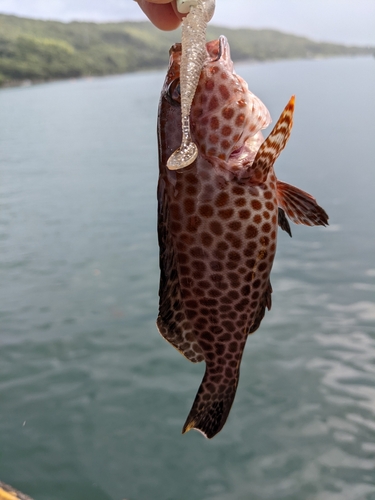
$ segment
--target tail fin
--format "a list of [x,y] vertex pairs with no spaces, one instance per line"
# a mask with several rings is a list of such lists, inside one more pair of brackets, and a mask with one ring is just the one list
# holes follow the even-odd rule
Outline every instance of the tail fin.
[[293,115],[294,111],[295,97],[292,96],[277,122],[270,134],[260,147],[254,160],[252,167],[255,179],[259,182],[263,182],[266,180],[269,171],[284,148],[289,138],[293,124]]
[[217,383],[218,374],[210,374],[209,367],[206,367],[206,371],[192,407],[183,428],[182,433],[185,433],[192,429],[200,431],[206,438],[211,439],[222,429],[227,419],[234,400],[238,384],[239,374],[238,369],[235,377],[225,384],[221,380],[221,384]]

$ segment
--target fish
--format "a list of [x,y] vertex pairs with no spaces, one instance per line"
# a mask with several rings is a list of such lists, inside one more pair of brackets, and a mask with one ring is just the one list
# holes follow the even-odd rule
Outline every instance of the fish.
[[269,125],[271,118],[266,106],[249,90],[246,82],[235,72],[227,39],[222,36],[206,44],[207,56],[201,72],[190,115],[191,135],[198,148],[198,156],[192,164],[179,170],[170,170],[167,165],[168,159],[181,143],[181,113],[180,76],[181,44],[175,44],[170,50],[170,60],[159,103],[158,120],[159,168],[158,193],[158,231],[160,272],[158,328],[161,335],[186,358],[193,363],[206,362],[205,373],[182,432],[195,429],[211,440],[223,427],[232,407],[239,380],[241,359],[248,336],[258,329],[266,311],[271,309],[272,289],[270,275],[275,255],[278,227],[292,235],[288,219],[297,224],[324,226],[328,224],[328,215],[310,194],[276,178],[274,164],[289,139],[292,127],[295,98],[291,98],[265,141],[261,131]]

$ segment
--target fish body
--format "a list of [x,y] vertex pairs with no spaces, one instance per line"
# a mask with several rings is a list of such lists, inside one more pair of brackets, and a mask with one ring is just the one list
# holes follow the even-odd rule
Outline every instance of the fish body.
[[311,195],[276,179],[273,166],[289,137],[293,121],[294,97],[289,102],[268,138],[264,141],[261,132],[271,122],[267,108],[248,88],[246,82],[234,72],[227,39],[221,38],[207,44],[207,56],[191,108],[191,134],[198,147],[198,156],[192,165],[177,171],[167,169],[167,159],[181,143],[179,81],[181,47],[178,43],[171,48],[169,66],[160,101],[158,123],[159,156],[158,211],[158,231],[160,251],[160,299],[157,326],[162,336],[192,362],[206,361],[206,371],[191,410],[183,428],[183,433],[195,427],[210,439],[221,430],[229,414],[238,384],[241,359],[248,335],[258,328],[267,309],[271,309],[271,293],[270,274],[276,250],[277,226],[291,233],[286,214],[295,222],[310,225],[327,225],[328,216]]

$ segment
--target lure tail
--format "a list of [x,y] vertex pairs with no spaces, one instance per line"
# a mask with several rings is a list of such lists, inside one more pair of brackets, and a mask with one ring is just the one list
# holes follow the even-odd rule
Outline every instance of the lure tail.
[[194,402],[183,428],[182,433],[185,433],[192,429],[200,431],[206,438],[211,439],[222,429],[227,419],[235,397],[239,378],[239,370],[237,369],[234,377],[226,383],[217,383],[218,378],[222,381],[222,376],[215,373],[207,365],[205,375],[199,388]]

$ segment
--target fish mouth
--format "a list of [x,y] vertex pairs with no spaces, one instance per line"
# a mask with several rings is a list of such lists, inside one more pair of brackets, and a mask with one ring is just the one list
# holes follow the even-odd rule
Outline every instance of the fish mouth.
[[227,60],[230,59],[230,53],[229,44],[227,38],[223,35],[221,35],[218,40],[219,44],[219,51],[218,56],[216,60],[220,60],[221,59],[225,61],[229,61]]
[[[227,39],[224,35],[220,35],[218,39],[210,41],[206,43],[206,48],[210,62],[216,62],[220,60],[226,63],[233,64],[231,59],[229,43]],[[176,43],[170,48],[169,53],[170,59],[169,70],[170,70],[177,65],[178,69],[181,61],[182,45],[181,43]]]
[[175,54],[180,55],[182,51],[182,44],[179,42],[176,43],[170,47],[169,52],[169,56],[173,56]]
[[[181,58],[182,47],[181,43],[176,43],[170,48],[169,52],[170,58],[167,77],[164,87],[164,96],[172,106],[178,107],[181,106],[181,100],[179,83]],[[232,73],[233,69],[233,63],[230,56],[230,48],[227,38],[222,34],[218,39],[207,42],[206,46],[207,56],[208,56],[205,65],[219,61],[223,61],[225,69]]]
[[227,39],[224,35],[220,35],[219,39],[207,42],[206,47],[211,62],[215,62],[221,60],[225,62],[231,62],[229,44]]

